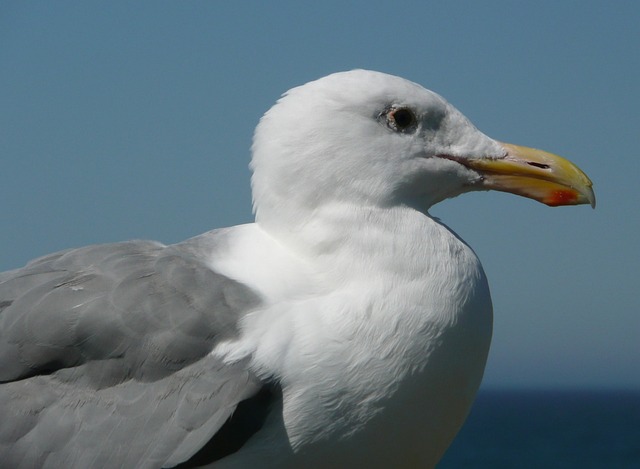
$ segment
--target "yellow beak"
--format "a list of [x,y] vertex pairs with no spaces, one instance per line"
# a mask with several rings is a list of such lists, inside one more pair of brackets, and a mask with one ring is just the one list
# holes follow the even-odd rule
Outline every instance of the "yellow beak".
[[464,165],[479,172],[483,178],[481,184],[484,188],[513,193],[530,198],[551,206],[590,204],[594,209],[596,203],[591,181],[582,170],[569,161],[556,155],[539,150],[510,144],[501,143],[507,152],[506,158],[496,159],[472,159],[464,161]]

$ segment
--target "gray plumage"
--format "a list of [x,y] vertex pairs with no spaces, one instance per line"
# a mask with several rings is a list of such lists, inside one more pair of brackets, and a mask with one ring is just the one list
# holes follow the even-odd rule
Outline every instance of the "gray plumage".
[[238,320],[260,302],[256,294],[244,286],[205,267],[197,256],[205,245],[209,253],[218,233],[212,232],[171,247],[154,242],[136,241],[74,249],[39,258],[21,269],[0,274],[0,445],[2,467],[20,468],[45,467],[129,467],[144,468],[169,467],[189,459],[225,423],[240,401],[258,392],[262,384],[240,362],[229,367],[208,354],[217,342],[238,334]]

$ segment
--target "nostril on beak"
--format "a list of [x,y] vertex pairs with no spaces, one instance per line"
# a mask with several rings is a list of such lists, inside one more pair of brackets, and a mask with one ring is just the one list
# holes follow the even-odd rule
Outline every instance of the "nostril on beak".
[[550,169],[550,167],[549,165],[535,162],[527,162],[528,165],[536,167],[542,169]]

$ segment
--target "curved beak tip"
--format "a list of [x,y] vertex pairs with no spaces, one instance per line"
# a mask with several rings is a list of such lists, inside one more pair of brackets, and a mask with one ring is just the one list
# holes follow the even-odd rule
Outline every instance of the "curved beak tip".
[[596,199],[595,194],[592,188],[593,187],[589,187],[589,190],[587,194],[586,195],[587,200],[593,210],[594,209],[596,208]]

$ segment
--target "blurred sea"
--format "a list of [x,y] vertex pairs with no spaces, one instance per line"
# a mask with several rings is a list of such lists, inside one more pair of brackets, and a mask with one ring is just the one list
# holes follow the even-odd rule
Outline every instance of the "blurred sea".
[[520,469],[557,468],[596,469],[640,469],[640,391],[550,391],[480,390],[468,419],[437,469],[479,468],[503,469],[514,468]]

